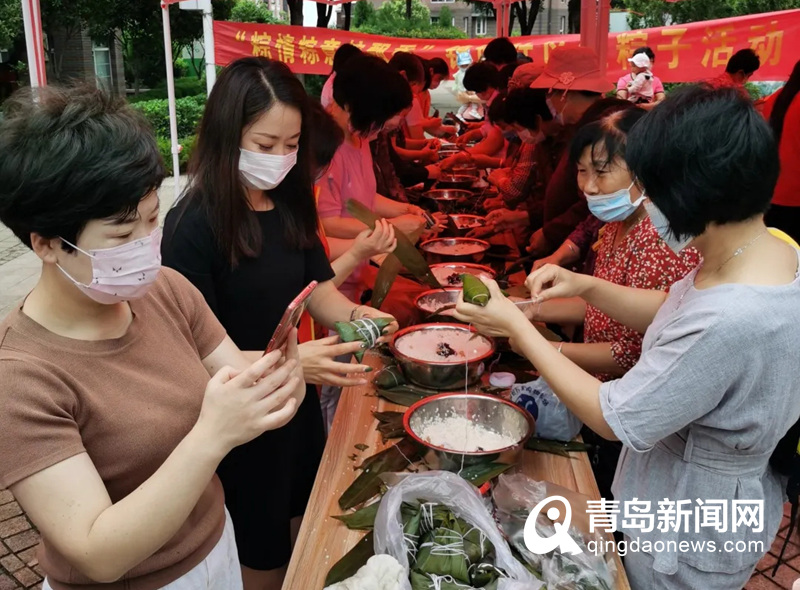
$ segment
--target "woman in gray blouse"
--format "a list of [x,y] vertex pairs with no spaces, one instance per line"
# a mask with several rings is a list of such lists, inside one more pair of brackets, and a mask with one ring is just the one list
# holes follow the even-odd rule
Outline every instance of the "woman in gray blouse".
[[[647,209],[662,237],[677,251],[691,243],[703,256],[703,264],[665,293],[626,288],[550,265],[533,273],[526,282],[535,300],[577,296],[624,324],[645,333],[641,361],[621,379],[603,384],[577,367],[542,337],[492,282],[490,303],[483,308],[461,302],[456,314],[486,334],[511,337],[512,345],[535,365],[563,402],[588,426],[605,438],[622,441],[625,447],[614,479],[614,500],[619,501],[617,523],[629,541],[638,540],[640,551],[627,553],[626,569],[634,590],[682,589],[731,590],[744,587],[758,561],[770,548],[782,519],[783,487],[769,460],[774,447],[800,416],[800,396],[796,384],[800,335],[800,282],[798,252],[769,233],[762,218],[769,205],[778,174],[778,154],[770,129],[753,107],[734,90],[710,90],[694,86],[674,93],[633,128],[628,140],[627,163],[648,196]],[[634,500],[654,520],[629,518],[624,505]]]

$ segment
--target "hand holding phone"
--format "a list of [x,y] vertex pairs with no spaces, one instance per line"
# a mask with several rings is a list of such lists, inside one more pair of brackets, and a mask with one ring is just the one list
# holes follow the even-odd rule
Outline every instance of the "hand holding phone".
[[310,300],[310,296],[318,285],[318,281],[312,281],[289,305],[285,311],[265,351],[266,354],[284,347],[292,330],[296,327],[303,313],[306,309]]

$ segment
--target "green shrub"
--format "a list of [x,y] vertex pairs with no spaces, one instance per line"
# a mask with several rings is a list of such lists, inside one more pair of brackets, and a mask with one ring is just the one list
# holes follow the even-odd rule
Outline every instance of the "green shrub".
[[321,97],[322,89],[328,77],[329,76],[321,75],[306,74],[304,77],[304,85],[308,95],[318,99]]
[[[196,136],[192,135],[183,138],[179,138],[179,144],[183,147],[179,153],[179,169],[181,173],[185,173],[196,141]],[[171,143],[169,137],[164,137],[158,136],[157,140],[159,151],[164,162],[166,168],[169,176],[173,174],[173,166],[171,148]]]
[[238,0],[231,11],[229,20],[235,22],[240,22],[270,24],[289,24],[288,22],[275,18],[271,11],[265,3],[248,0]]
[[[195,77],[191,76],[175,79],[175,91],[176,99],[204,94],[206,93],[206,84],[205,79],[198,79]],[[128,98],[128,102],[132,104],[155,99],[166,99],[168,94],[165,80],[153,88],[149,90]]]
[[[199,95],[176,99],[176,112],[179,137],[191,136],[195,133],[203,113],[206,99],[205,95]],[[170,132],[168,102],[166,99],[156,99],[136,103],[131,106],[136,109],[141,111],[152,127],[156,136],[170,138]]]

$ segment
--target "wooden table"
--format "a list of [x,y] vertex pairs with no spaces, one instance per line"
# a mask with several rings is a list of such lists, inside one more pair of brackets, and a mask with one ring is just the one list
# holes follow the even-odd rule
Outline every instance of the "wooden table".
[[[328,440],[282,590],[322,590],[327,571],[364,536],[364,531],[352,531],[331,516],[342,514],[337,500],[360,472],[354,471],[354,464],[397,441],[383,445],[372,411],[405,411],[404,407],[396,405],[375,396],[373,386],[344,388]],[[601,498],[586,453],[573,453],[570,458],[544,453],[524,451],[521,470],[534,479],[551,482],[573,491],[579,492],[595,500]],[[617,590],[631,590],[618,556],[615,556],[619,572]],[[368,353],[364,358],[364,362],[376,367],[381,365],[380,357]],[[354,447],[359,442],[370,446],[362,452]],[[359,461],[351,460],[353,454],[358,455]]]

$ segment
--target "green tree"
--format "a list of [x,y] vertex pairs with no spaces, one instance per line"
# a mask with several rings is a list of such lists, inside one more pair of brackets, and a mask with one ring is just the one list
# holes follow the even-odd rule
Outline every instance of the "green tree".
[[231,11],[229,20],[236,22],[271,24],[287,24],[286,22],[275,18],[265,3],[257,2],[253,0],[238,0]]
[[353,16],[353,26],[357,28],[368,24],[372,22],[376,11],[373,5],[366,0],[359,0],[355,5]]
[[449,26],[453,26],[454,20],[453,15],[451,11],[447,6],[443,6],[439,13],[439,24],[446,27]]
[[800,8],[800,0],[711,0],[676,2],[667,2],[663,0],[622,0],[622,4],[630,11],[628,19],[629,24],[633,29],[664,26],[670,24],[678,24],[738,16],[750,14]]
[[[430,10],[418,0],[412,0],[411,9],[411,19],[406,18],[406,0],[391,0],[386,2],[363,24],[358,25],[355,30],[365,33],[410,38],[432,38],[455,39],[466,37],[464,32],[448,23],[431,24]],[[357,10],[362,10],[362,16],[368,14],[364,9],[359,9],[357,4]]]
[[22,22],[21,5],[19,0],[0,0],[0,49],[11,49],[22,28]]

